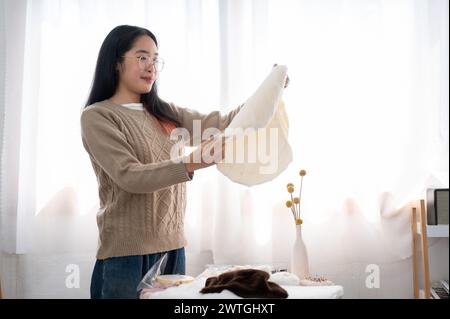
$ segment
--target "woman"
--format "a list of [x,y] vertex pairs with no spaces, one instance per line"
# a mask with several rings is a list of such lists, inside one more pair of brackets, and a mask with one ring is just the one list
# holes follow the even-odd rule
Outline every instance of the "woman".
[[[99,53],[92,87],[86,106],[81,115],[81,124],[83,144],[90,157],[98,181],[100,204],[97,220],[99,232],[99,244],[91,282],[91,298],[137,298],[136,289],[141,279],[151,267],[165,252],[168,256],[165,273],[185,274],[185,241],[183,223],[186,200],[185,182],[192,180],[194,171],[214,165],[216,162],[193,162],[195,158],[203,159],[202,153],[211,141],[205,141],[192,153],[180,162],[171,158],[171,149],[176,142],[170,139],[170,132],[177,127],[184,127],[193,137],[193,120],[200,120],[202,130],[211,127],[224,130],[243,105],[223,116],[218,111],[206,115],[165,102],[158,97],[155,81],[164,64],[158,56],[158,44],[156,38],[150,31],[139,27],[123,25],[113,29],[104,40]],[[223,158],[220,146],[216,153],[208,151],[212,157],[219,160]]]

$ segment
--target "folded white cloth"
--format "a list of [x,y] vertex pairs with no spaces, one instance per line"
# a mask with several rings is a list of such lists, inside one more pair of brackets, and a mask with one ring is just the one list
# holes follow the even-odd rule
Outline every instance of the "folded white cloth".
[[298,286],[300,281],[298,277],[294,274],[287,272],[277,272],[273,274],[270,277],[269,281],[285,286]]
[[219,171],[233,181],[247,186],[251,186],[264,183],[272,180],[285,170],[292,161],[292,151],[288,141],[288,133],[289,125],[284,103],[281,99],[287,74],[287,67],[279,65],[273,68],[271,72],[256,91],[246,102],[225,131],[226,140],[225,151],[225,159],[216,165]]

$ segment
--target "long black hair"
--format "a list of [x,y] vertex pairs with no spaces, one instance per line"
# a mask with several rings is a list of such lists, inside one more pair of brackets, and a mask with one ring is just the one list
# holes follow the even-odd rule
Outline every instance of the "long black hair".
[[[144,35],[150,37],[158,47],[157,39],[154,34],[147,29],[135,26],[122,25],[114,28],[106,37],[100,49],[98,56],[92,87],[87,101],[85,107],[97,102],[100,102],[113,96],[117,88],[119,81],[119,75],[116,67],[118,63],[122,63],[124,54],[131,49],[137,38]],[[149,93],[141,94],[141,100],[146,110],[161,120],[169,120],[174,122],[180,127],[180,122],[170,110],[170,106],[157,95],[157,86],[155,81]]]

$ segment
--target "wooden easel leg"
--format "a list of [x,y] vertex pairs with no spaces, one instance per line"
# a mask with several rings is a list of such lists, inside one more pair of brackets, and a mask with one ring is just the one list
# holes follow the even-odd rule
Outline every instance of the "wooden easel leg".
[[426,229],[427,222],[425,214],[425,201],[420,199],[420,213],[421,233],[421,237],[422,259],[422,265],[424,276],[424,288],[425,298],[428,299],[430,298],[430,287],[429,266],[428,259],[427,236],[427,227]]
[[419,286],[418,271],[417,250],[418,246],[417,241],[417,220],[416,207],[412,207],[412,219],[411,223],[412,231],[412,246],[413,250],[412,254],[413,270],[413,286],[414,298],[417,299],[419,298]]

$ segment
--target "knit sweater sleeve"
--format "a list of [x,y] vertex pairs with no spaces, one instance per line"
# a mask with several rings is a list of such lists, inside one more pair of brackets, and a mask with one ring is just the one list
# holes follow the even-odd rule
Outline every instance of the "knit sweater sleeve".
[[119,128],[118,120],[109,114],[95,109],[86,109],[81,116],[81,129],[83,145],[93,161],[104,170],[117,185],[124,190],[130,193],[150,193],[173,185],[191,180],[190,176],[186,170],[185,164],[180,160],[167,160],[155,163],[144,164],[139,161],[131,145],[129,144],[125,135]]
[[[205,114],[192,109],[188,108],[181,107],[173,103],[168,103],[171,108],[173,115],[174,113],[181,123],[183,128],[187,129],[190,135],[189,145],[193,146],[197,146],[201,140],[201,136],[206,128],[216,128],[223,132],[226,129],[233,119],[244,105],[244,103],[240,105],[231,111],[222,115],[220,111],[215,111]],[[199,132],[194,131],[194,120],[199,120],[201,129]],[[199,137],[197,133],[200,133]]]

